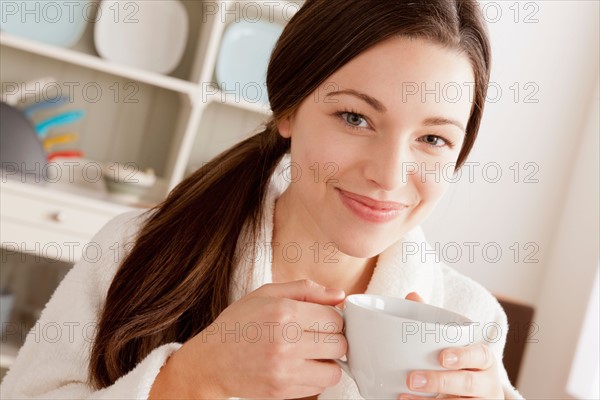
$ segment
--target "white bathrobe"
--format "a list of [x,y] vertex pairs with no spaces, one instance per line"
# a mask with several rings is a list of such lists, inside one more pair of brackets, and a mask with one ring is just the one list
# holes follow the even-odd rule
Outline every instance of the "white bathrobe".
[[[157,374],[170,355],[181,347],[182,343],[170,343],[157,347],[133,369],[109,387],[94,392],[87,383],[89,358],[96,325],[109,287],[121,261],[143,222],[143,218],[137,218],[142,211],[135,210],[115,217],[98,232],[92,240],[101,251],[98,255],[91,251],[71,269],[50,299],[33,329],[27,336],[25,343],[0,387],[0,399],[146,399]],[[418,226],[381,254],[366,292],[404,298],[409,292],[416,291],[424,298],[425,302],[458,312],[480,323],[479,327],[486,329],[485,337],[499,364],[499,372],[506,398],[517,399],[523,398],[511,385],[501,361],[508,328],[506,316],[496,299],[482,286],[441,263],[436,263],[434,257],[423,257],[420,252],[402,255],[403,248],[427,242],[422,231]],[[272,281],[270,257],[246,257],[236,268],[230,301],[235,301],[246,293]],[[285,155],[272,176],[264,205],[265,217],[258,243],[271,243],[275,201],[289,184],[282,174],[283,167],[289,163],[289,155]],[[362,399],[355,384],[345,372],[340,382],[322,393],[318,399]],[[253,279],[248,287],[240,283],[249,271]],[[240,236],[239,243],[245,243],[245,230]],[[483,331],[475,334],[481,340]]]

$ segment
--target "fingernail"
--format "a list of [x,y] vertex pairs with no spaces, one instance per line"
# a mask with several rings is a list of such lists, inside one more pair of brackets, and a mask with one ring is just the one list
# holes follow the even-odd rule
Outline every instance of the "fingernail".
[[458,362],[458,356],[456,353],[452,352],[445,352],[443,356],[443,360],[444,366],[449,366],[456,365]]
[[411,374],[411,379],[410,384],[411,382],[411,388],[422,388],[427,384],[427,380],[424,374],[416,373],[412,375]]

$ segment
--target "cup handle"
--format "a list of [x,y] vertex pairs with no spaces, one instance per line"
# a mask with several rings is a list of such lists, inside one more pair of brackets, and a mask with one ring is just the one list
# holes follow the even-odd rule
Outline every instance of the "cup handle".
[[[334,359],[334,360],[342,369],[345,372],[354,380],[354,377],[350,370],[350,369],[349,365],[347,361],[343,361],[339,359]],[[344,319],[344,311],[334,306],[329,306],[335,311]]]

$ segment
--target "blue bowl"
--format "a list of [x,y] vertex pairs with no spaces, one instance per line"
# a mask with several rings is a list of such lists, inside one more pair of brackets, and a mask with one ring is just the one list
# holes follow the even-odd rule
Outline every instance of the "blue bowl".
[[78,42],[85,29],[88,19],[93,19],[94,8],[89,6],[89,0],[60,1],[44,0],[31,0],[27,1],[2,2],[2,15],[0,19],[0,29],[12,35],[62,47],[71,47]]
[[221,90],[229,92],[235,91],[241,98],[249,102],[268,105],[268,95],[266,85],[266,74],[271,54],[276,43],[284,28],[281,24],[262,21],[251,22],[247,21],[241,21],[227,25],[224,33],[217,61],[215,74]]
[[0,293],[0,332],[3,336],[6,327],[10,321],[11,314],[13,309],[14,300],[15,296],[13,294],[5,293]]

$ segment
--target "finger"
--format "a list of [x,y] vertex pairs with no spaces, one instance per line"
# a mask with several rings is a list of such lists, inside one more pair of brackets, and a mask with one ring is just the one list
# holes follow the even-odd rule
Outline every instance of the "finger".
[[[419,396],[412,394],[402,394],[398,396],[398,400],[418,400],[425,399],[430,400],[433,398],[432,397]],[[452,396],[439,395],[435,397],[434,398],[435,399],[454,400],[458,400],[462,398],[460,398]]]
[[416,292],[410,292],[410,293],[406,295],[405,299],[422,303],[425,303],[424,299]]
[[[264,314],[273,319],[272,322],[275,327],[292,330],[296,328],[302,331],[310,331],[328,333],[339,333],[343,332],[344,322],[340,314],[334,310],[334,307],[288,299],[278,299],[275,301],[263,297],[256,299]],[[266,321],[263,325],[268,325]]]
[[293,342],[292,351],[292,356],[309,360],[313,360],[338,359],[345,355],[347,351],[347,341],[343,334],[326,334],[315,332],[303,332],[301,337]]
[[495,374],[492,370],[484,371],[469,371],[465,370],[457,371],[434,371],[429,370],[425,371],[412,371],[407,378],[407,385],[412,391],[431,393],[438,393],[459,396],[484,397],[489,396],[490,389],[496,387]]
[[329,305],[335,305],[345,298],[345,294],[343,290],[332,288],[327,288],[311,280],[306,279],[283,283],[272,283],[264,285],[254,292],[265,296],[274,297],[287,298],[300,301]]
[[323,392],[327,388],[308,385],[290,385],[286,387],[285,391],[279,394],[278,398],[288,399],[292,399],[310,397],[317,395]]
[[342,374],[341,367],[331,360],[306,360],[301,368],[298,368],[294,375],[295,375],[290,381],[296,384],[309,384],[318,387],[330,387],[335,385],[340,381]]
[[305,331],[310,331],[326,333],[340,333],[343,331],[344,323],[342,316],[330,306],[325,306],[320,304],[308,303],[291,300],[289,300],[290,308],[294,310],[292,312],[296,320]]
[[477,343],[466,346],[446,349],[440,352],[439,359],[441,365],[449,369],[474,369],[485,370],[490,368],[494,365],[496,360],[494,355],[487,345],[481,343]]
[[294,331],[313,331],[327,333],[342,333],[344,326],[344,322],[340,314],[331,306],[305,302],[284,298],[273,298],[267,297],[253,296],[247,300],[251,309],[260,310],[261,323],[259,324],[260,330],[272,336],[274,331],[278,331],[278,336],[281,330],[289,331],[289,334],[294,334]]

